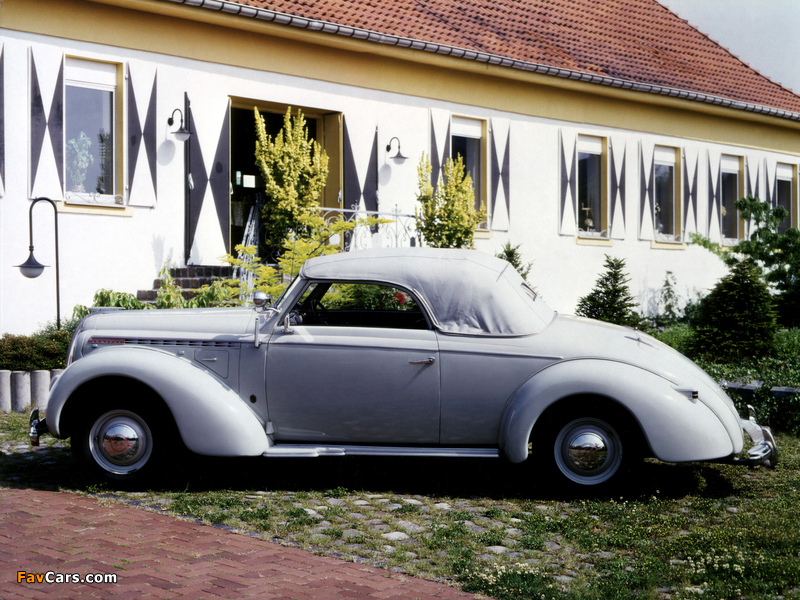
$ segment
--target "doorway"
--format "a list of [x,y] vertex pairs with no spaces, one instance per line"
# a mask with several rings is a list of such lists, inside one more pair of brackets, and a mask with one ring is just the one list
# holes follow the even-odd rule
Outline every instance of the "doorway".
[[[267,134],[274,137],[282,130],[286,106],[274,105],[237,99],[232,104],[230,112],[230,180],[231,191],[230,248],[229,252],[233,253],[236,245],[242,244],[250,217],[260,218],[261,207],[264,200],[264,180],[255,162],[256,128],[253,106],[258,105],[260,114],[264,119]],[[322,113],[311,109],[301,108],[305,116],[309,137],[318,141],[329,156],[329,172],[327,184],[320,201],[321,206],[338,206],[338,197],[341,186],[341,113]],[[264,225],[259,218],[256,233],[259,255],[265,263],[274,262],[276,257],[268,256],[269,252],[264,243]],[[292,112],[296,115],[296,107],[292,106]]]

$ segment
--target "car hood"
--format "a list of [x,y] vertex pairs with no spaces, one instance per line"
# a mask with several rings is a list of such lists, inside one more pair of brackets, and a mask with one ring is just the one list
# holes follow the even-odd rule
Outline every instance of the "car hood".
[[97,334],[105,334],[126,337],[182,338],[235,339],[252,332],[253,308],[211,308],[207,309],[118,310],[96,312],[85,318],[80,327],[81,332],[91,331]]

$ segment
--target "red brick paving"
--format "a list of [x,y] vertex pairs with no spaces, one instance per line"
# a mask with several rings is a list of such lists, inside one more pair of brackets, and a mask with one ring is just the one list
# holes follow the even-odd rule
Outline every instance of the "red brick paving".
[[[170,599],[184,597],[217,599],[255,597],[266,600],[301,599],[395,600],[466,599],[476,597],[445,585],[285,547],[266,541],[118,504],[103,506],[95,499],[67,493],[21,489],[0,489],[0,600],[54,598]],[[78,573],[81,577],[90,573],[117,573],[117,583],[89,584],[78,583],[40,584],[17,583],[17,571],[29,573]]]

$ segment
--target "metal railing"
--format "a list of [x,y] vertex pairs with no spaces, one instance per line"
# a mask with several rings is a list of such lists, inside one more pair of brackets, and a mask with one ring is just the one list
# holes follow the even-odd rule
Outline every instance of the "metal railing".
[[405,247],[421,246],[416,216],[412,214],[401,213],[397,204],[392,212],[371,211],[359,208],[356,204],[349,209],[325,208],[319,209],[326,223],[339,219],[347,221],[356,221],[371,217],[382,220],[389,221],[370,226],[358,225],[351,231],[344,234],[344,239],[331,240],[331,243],[341,244],[345,252],[362,250],[370,248]]
[[[387,212],[363,210],[354,204],[351,209],[327,208],[321,207],[320,212],[326,224],[331,224],[334,220],[357,221],[371,217],[384,221],[374,225],[357,224],[353,230],[347,232],[339,239],[331,239],[329,243],[340,245],[344,252],[358,251],[370,248],[407,247],[421,246],[416,215],[401,212],[396,204],[393,211]],[[251,207],[242,242],[243,246],[257,246],[259,242],[258,235],[260,218],[258,204]],[[232,276],[242,282],[240,299],[246,303],[250,301],[252,295],[244,292],[251,289],[254,275],[250,270],[238,266],[233,269]],[[238,253],[238,259],[243,261],[246,257],[245,253]]]

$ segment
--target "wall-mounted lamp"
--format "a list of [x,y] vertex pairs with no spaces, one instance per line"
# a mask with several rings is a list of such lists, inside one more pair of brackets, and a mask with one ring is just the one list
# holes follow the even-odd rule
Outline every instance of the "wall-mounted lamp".
[[30,254],[26,262],[20,265],[16,265],[24,276],[30,278],[35,278],[41,275],[46,265],[43,265],[36,260],[34,256],[33,231],[33,219],[32,221],[33,207],[40,201],[46,201],[53,207],[55,223],[55,246],[56,278],[56,294],[57,314],[56,321],[58,330],[60,327],[60,291],[59,268],[58,239],[58,213],[56,203],[49,198],[39,197],[32,201],[29,211],[29,223],[30,243],[29,248]]
[[402,155],[400,148],[400,141],[398,137],[393,137],[387,145],[386,147],[386,151],[391,152],[392,142],[397,139],[397,153],[389,158],[401,163],[409,157]]
[[182,142],[186,142],[191,135],[191,131],[184,127],[184,123],[183,116],[181,109],[178,108],[173,111],[172,116],[168,120],[168,125],[171,126],[174,124],[174,115],[176,112],[180,114],[180,125],[178,130],[172,132],[175,136],[178,141]]

